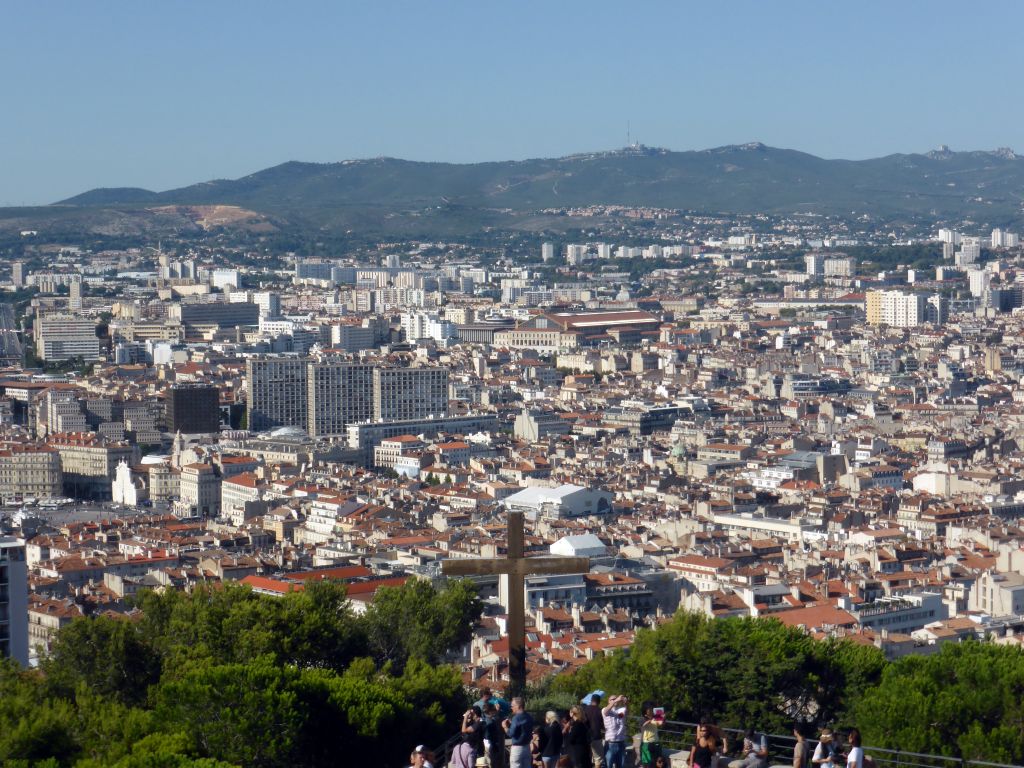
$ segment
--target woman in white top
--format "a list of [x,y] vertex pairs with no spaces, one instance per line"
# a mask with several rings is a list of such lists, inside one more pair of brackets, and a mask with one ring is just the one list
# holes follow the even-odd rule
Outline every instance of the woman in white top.
[[861,736],[858,729],[855,728],[850,730],[848,737],[848,741],[850,748],[847,758],[847,768],[863,768],[863,750],[861,744]]

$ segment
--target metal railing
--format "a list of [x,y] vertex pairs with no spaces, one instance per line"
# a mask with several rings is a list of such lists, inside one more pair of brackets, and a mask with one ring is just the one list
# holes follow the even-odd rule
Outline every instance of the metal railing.
[[[865,745],[864,754],[870,756],[880,768],[1022,768],[1020,766],[947,756],[925,754]],[[665,721],[659,728],[659,737],[662,748],[667,752],[688,751],[695,742],[697,724],[683,721]],[[791,735],[767,734],[769,750],[768,764],[792,766],[797,739]],[[730,760],[739,759],[739,751],[742,747],[744,732],[738,729],[719,728],[727,737],[728,753],[719,760],[719,768],[726,768]],[[807,739],[808,760],[817,745],[817,740]],[[639,732],[641,718],[634,718],[635,731]],[[838,743],[842,749],[846,746]]]
[[[946,756],[927,754],[869,746],[864,746],[864,754],[871,757],[879,768],[1024,768],[1021,766]],[[676,752],[687,752],[695,743],[697,723],[665,720],[659,728],[659,741],[663,751],[670,757]],[[791,735],[767,734],[769,753],[767,764],[771,766],[792,766],[797,739]],[[727,738],[727,749],[718,762],[718,768],[726,768],[731,760],[740,759],[744,734],[743,730],[731,728],[718,728]],[[455,748],[462,740],[461,734],[456,734],[434,750],[435,768],[443,768],[449,765]],[[810,757],[819,742],[807,738],[808,768]],[[627,749],[627,765],[638,765],[634,750]],[[638,736],[642,719],[634,716],[631,720],[633,726],[632,731]],[[837,744],[838,747],[845,748],[845,744]],[[678,764],[678,757],[672,764]]]

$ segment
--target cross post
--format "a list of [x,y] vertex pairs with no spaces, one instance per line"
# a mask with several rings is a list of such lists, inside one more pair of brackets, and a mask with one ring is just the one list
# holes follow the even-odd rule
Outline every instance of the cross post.
[[533,575],[546,575],[584,573],[589,572],[589,557],[526,557],[524,543],[524,520],[522,511],[508,512],[508,538],[506,558],[449,559],[442,561],[442,572],[446,575],[508,575],[508,622],[510,695],[521,695],[525,689],[526,680],[525,583],[525,577]]

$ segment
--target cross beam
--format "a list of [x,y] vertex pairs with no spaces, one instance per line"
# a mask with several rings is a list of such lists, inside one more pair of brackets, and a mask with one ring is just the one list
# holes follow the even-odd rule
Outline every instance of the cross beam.
[[530,558],[525,556],[523,512],[508,512],[508,541],[506,558],[490,559],[450,559],[442,561],[442,572],[447,575],[508,575],[508,604],[506,608],[508,614],[509,664],[510,686],[513,695],[519,695],[524,691],[526,683],[525,582],[526,576],[583,573],[589,572],[589,557],[544,557]]

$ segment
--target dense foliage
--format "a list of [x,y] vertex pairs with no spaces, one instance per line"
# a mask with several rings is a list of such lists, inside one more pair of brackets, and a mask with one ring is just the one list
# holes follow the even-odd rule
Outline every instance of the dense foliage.
[[[141,595],[139,617],[77,620],[64,629],[39,671],[25,672],[0,664],[0,764],[17,767],[220,768],[236,766],[402,765],[415,743],[439,744],[450,736],[467,701],[456,668],[443,663],[450,650],[465,643],[481,606],[470,584],[458,581],[442,591],[418,579],[399,589],[383,590],[364,615],[354,614],[341,585],[320,582],[282,598],[261,597],[240,586]],[[861,729],[868,745],[1016,764],[1024,763],[1024,654],[1017,648],[973,641],[944,646],[940,652],[888,662],[877,648],[850,640],[820,640],[770,619],[710,619],[683,611],[655,630],[640,630],[631,647],[549,681],[530,701],[533,708],[570,703],[595,687],[664,705],[670,718],[691,721],[708,716],[729,727],[753,726],[785,735],[793,721]]]
[[680,613],[656,630],[641,630],[630,649],[592,661],[576,673],[554,679],[551,689],[577,698],[594,689],[625,693],[637,702],[649,698],[665,706],[670,718],[693,722],[706,715],[729,727],[755,726],[771,733],[786,734],[795,720],[820,726],[860,727],[866,743],[879,747],[1015,764],[1024,762],[1024,652],[1016,648],[975,641],[946,645],[934,655],[909,656],[889,663],[878,649],[849,640],[815,640],[802,631],[769,619],[710,620],[699,614]]
[[260,597],[241,585],[192,592],[144,593],[140,599],[141,615],[135,619],[100,617],[75,621],[62,631],[40,671],[23,672],[10,665],[0,666],[0,764],[11,766],[154,768],[217,768],[231,766],[403,765],[415,743],[440,743],[466,703],[457,669],[441,664],[449,649],[466,642],[481,606],[469,582],[456,582],[441,592],[425,581],[414,580],[399,589],[384,589],[364,615],[356,615],[346,600],[344,586],[328,582],[310,583],[305,590],[279,598]]

